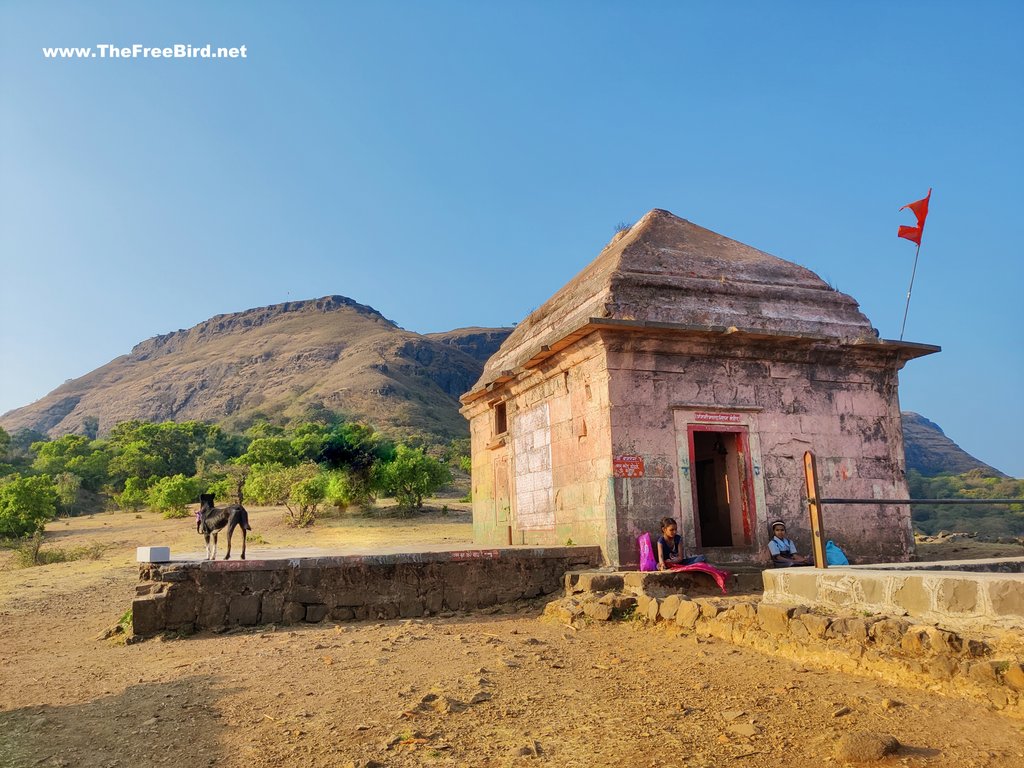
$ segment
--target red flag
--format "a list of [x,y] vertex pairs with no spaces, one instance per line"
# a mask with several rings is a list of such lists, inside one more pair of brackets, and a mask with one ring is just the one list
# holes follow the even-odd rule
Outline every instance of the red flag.
[[920,246],[925,222],[928,214],[930,197],[932,191],[930,187],[928,194],[924,198],[901,207],[899,210],[911,209],[917,220],[917,227],[903,226],[899,226],[898,233],[898,237],[910,240]]
[[918,245],[921,243],[921,236],[923,231],[923,227],[914,227],[901,225],[898,229],[898,237],[910,240]]

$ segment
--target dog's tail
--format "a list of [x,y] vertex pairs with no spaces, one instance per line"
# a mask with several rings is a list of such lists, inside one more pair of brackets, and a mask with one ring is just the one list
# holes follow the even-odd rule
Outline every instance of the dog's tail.
[[252,530],[251,526],[249,525],[248,514],[244,507],[241,507],[241,513],[242,511],[241,519],[241,523],[243,530],[250,531]]

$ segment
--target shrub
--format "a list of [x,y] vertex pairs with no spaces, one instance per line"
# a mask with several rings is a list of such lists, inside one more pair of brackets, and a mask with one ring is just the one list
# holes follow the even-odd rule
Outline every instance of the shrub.
[[62,548],[51,548],[43,549],[44,538],[40,530],[30,537],[26,537],[15,551],[15,562],[18,567],[27,567],[85,559],[95,560],[99,559],[108,546],[98,543],[90,545],[66,549]]
[[209,493],[214,495],[215,499],[229,501],[235,493],[236,489],[236,482],[231,478],[225,477],[215,481],[209,482],[206,486],[205,493]]
[[62,472],[54,477],[54,486],[57,494],[59,510],[63,515],[71,516],[76,512],[82,486],[82,478],[70,472]]
[[451,481],[451,473],[446,465],[425,454],[422,448],[411,449],[404,445],[398,445],[394,460],[380,467],[380,479],[386,492],[393,494],[401,507],[407,509],[421,509],[424,496],[429,495]]
[[352,503],[351,485],[348,478],[344,472],[339,470],[324,473],[325,481],[325,502],[342,510]]
[[42,530],[47,522],[53,519],[56,513],[58,496],[49,476],[41,475],[26,477],[15,474],[0,485],[0,536],[14,538],[30,535]]
[[244,490],[245,497],[259,504],[285,505],[288,510],[288,523],[302,528],[315,522],[317,509],[326,496],[327,479],[322,475],[315,464],[308,463],[293,467],[276,464],[254,466],[246,479]]
[[188,515],[187,505],[195,501],[199,493],[198,482],[193,478],[186,478],[182,473],[168,477],[161,478],[149,489],[148,498],[150,506],[162,512],[166,518],[180,518]]
[[120,509],[128,511],[135,511],[145,507],[148,499],[149,483],[148,481],[138,477],[130,477],[125,482],[125,487],[123,492],[119,494],[115,494],[115,499],[117,504]]
[[325,498],[327,482],[325,477],[319,473],[313,476],[305,478],[293,484],[290,490],[287,506],[290,517],[289,523],[296,527],[305,527],[312,525],[315,521],[318,508]]

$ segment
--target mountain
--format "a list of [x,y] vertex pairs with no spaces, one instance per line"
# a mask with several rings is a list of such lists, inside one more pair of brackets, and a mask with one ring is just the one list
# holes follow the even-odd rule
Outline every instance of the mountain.
[[901,413],[903,428],[907,468],[916,470],[925,476],[934,476],[944,472],[959,474],[975,469],[981,469],[987,474],[997,477],[1008,477],[1005,474],[970,455],[944,434],[938,425],[917,413],[905,411]]
[[[127,354],[80,378],[69,381],[36,402],[0,416],[0,423],[10,434],[28,428],[51,436],[82,431],[85,418],[97,418],[101,435],[121,420],[199,420],[219,423],[232,430],[241,430],[260,418],[280,423],[307,420],[329,412],[364,421],[393,436],[429,433],[443,439],[466,436],[469,427],[459,412],[458,397],[470,388],[512,329],[470,328],[422,335],[404,330],[376,310],[339,295],[312,300],[292,302],[216,316],[191,328],[154,337],[138,344]],[[914,412],[902,413],[908,467],[930,477],[941,472],[961,473],[978,468],[997,476],[1006,476],[963,451],[934,423]]]
[[511,329],[469,328],[425,336],[404,330],[372,308],[340,295],[286,303],[217,316],[198,325],[142,341],[127,354],[78,379],[68,381],[37,402],[2,415],[0,424],[11,433],[27,428],[54,436],[82,430],[85,418],[98,418],[100,434],[124,419],[220,422],[230,429],[242,429],[261,417],[277,422],[307,420],[328,411],[370,423],[393,436],[428,432],[442,438],[465,436],[468,426],[459,412],[458,397],[478,379],[484,362]]

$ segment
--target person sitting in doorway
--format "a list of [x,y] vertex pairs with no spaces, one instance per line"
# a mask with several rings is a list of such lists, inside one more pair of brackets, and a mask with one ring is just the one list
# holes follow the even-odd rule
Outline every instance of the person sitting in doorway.
[[786,526],[782,520],[775,520],[770,526],[773,536],[768,545],[773,567],[813,566],[813,558],[799,554],[794,543],[786,537]]
[[660,522],[660,526],[662,534],[657,541],[656,546],[658,565],[658,570],[664,570],[674,565],[689,565],[707,562],[704,555],[698,555],[687,558],[683,556],[683,551],[681,543],[681,535],[677,534],[678,527],[676,521],[670,517],[663,517]]

